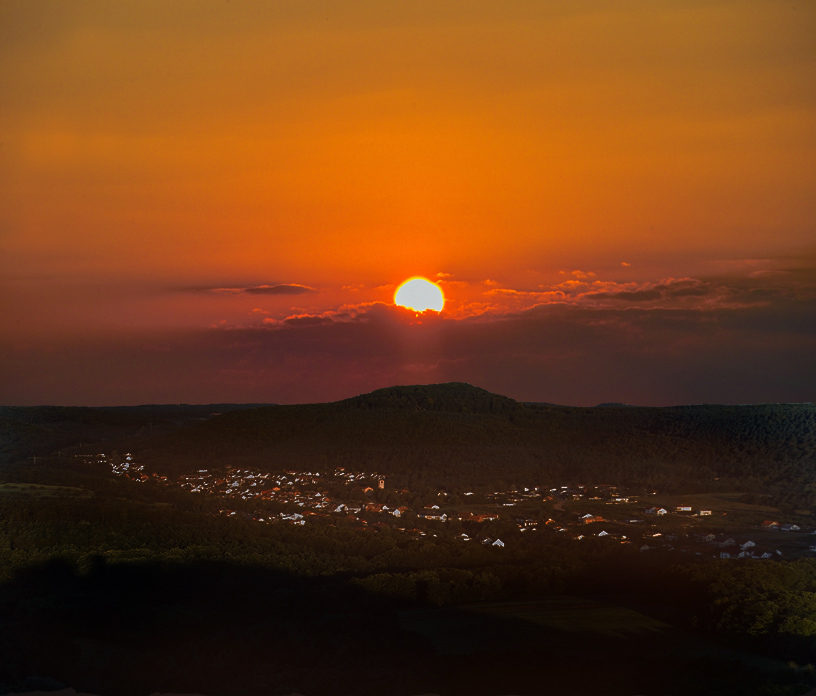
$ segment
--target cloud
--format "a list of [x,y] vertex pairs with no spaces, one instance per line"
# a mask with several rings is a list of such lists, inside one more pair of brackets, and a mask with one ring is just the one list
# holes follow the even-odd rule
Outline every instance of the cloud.
[[279,284],[277,285],[265,285],[245,288],[243,292],[250,294],[277,295],[299,295],[317,292],[316,289],[304,285],[296,284]]
[[416,323],[413,313],[379,302],[344,305],[321,313],[300,312],[281,319],[255,313],[253,326],[221,326],[189,332],[155,332],[140,339],[108,337],[90,346],[85,342],[0,346],[0,375],[8,403],[128,403],[299,402],[336,400],[389,385],[462,380],[520,400],[586,405],[609,401],[648,405],[811,401],[816,383],[816,270],[801,269],[788,275],[675,278],[633,283],[573,279],[535,291],[504,288],[502,293],[481,294],[490,301],[465,303],[454,313],[428,317]]
[[648,282],[639,284],[631,283],[623,284],[611,283],[601,284],[603,289],[597,291],[593,289],[579,295],[579,299],[588,301],[611,300],[621,302],[643,303],[648,302],[661,302],[665,305],[676,302],[679,298],[711,298],[723,294],[718,289],[697,279],[684,278],[682,279],[667,279],[657,283]]
[[637,281],[623,282],[595,279],[587,274],[558,283],[539,286],[537,290],[494,287],[482,293],[493,301],[497,312],[516,313],[540,305],[561,304],[600,309],[605,308],[624,309],[629,308],[710,311],[716,309],[735,308],[763,305],[788,296],[803,296],[816,287],[816,282],[806,274],[796,277],[792,274],[764,273],[760,275],[751,273],[744,276],[701,279],[697,278],[668,278],[657,281]]
[[315,288],[300,284],[273,284],[275,285],[263,284],[265,285],[247,286],[196,287],[188,288],[184,288],[184,290],[194,292],[207,292],[225,295],[237,295],[241,294],[260,295],[281,295],[288,296],[308,294],[318,292]]
[[[265,318],[262,323],[266,328],[280,329],[288,327],[324,325],[336,323],[367,322],[371,316],[375,316],[379,314],[401,312],[401,308],[376,302],[341,305],[339,308],[318,313],[301,313],[288,316],[282,319],[277,319],[269,317]],[[246,328],[242,326],[232,328]]]

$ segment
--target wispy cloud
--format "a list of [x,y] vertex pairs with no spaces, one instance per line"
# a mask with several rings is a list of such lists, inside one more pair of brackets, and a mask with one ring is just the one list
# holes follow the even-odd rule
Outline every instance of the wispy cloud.
[[243,294],[256,295],[280,295],[289,296],[316,293],[316,289],[306,285],[294,284],[268,284],[249,286],[223,286],[203,287],[183,288],[187,291],[198,292],[206,292],[224,295],[239,295]]

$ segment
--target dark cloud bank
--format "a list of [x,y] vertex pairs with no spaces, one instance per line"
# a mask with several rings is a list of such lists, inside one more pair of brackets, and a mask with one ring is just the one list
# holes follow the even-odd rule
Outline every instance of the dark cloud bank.
[[[297,317],[264,325],[150,337],[128,344],[88,342],[52,350],[3,348],[5,404],[101,404],[173,402],[269,402],[286,403],[334,400],[393,384],[465,381],[520,400],[586,405],[612,401],[646,405],[814,401],[816,382],[816,295],[811,284],[795,286],[707,282],[657,286],[619,306],[609,306],[609,297],[596,297],[597,302],[543,304],[521,312],[456,320],[434,317],[409,325],[405,311],[378,303],[352,311]],[[653,304],[670,295],[681,297],[677,306]],[[684,304],[691,293],[697,299],[693,307]]]

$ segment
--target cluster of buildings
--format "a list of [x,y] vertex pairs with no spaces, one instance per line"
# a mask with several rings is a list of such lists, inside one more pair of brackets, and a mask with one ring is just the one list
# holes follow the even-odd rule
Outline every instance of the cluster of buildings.
[[[393,528],[420,536],[438,536],[447,526],[407,529],[406,520],[445,523],[456,521],[470,524],[468,531],[457,534],[455,538],[503,547],[504,541],[472,534],[473,523],[510,522],[522,533],[545,529],[577,539],[602,538],[624,544],[636,543],[643,552],[659,550],[703,552],[704,544],[719,558],[770,558],[783,555],[774,547],[758,549],[753,541],[738,543],[733,539],[662,531],[655,521],[666,516],[685,527],[694,521],[680,522],[677,518],[702,518],[711,516],[714,511],[682,505],[671,508],[655,506],[633,508],[640,513],[638,517],[626,517],[638,500],[615,485],[539,486],[476,494],[472,491],[461,493],[461,504],[451,505],[446,491],[437,493],[441,503],[416,504],[416,493],[406,490],[396,491],[389,506],[374,492],[385,490],[385,478],[375,473],[354,471],[338,468],[329,474],[307,471],[290,471],[267,473],[245,468],[203,469],[169,480],[164,476],[145,472],[129,453],[122,458],[106,458],[114,474],[141,482],[152,481],[175,486],[192,493],[219,496],[223,499],[273,501],[286,504],[286,511],[249,513],[225,507],[219,513],[267,523],[281,522],[303,526],[310,519],[342,520],[363,529]],[[764,530],[800,531],[796,525],[765,521],[762,526]],[[598,513],[597,503],[625,506],[625,510],[609,511],[609,518]],[[594,504],[592,512],[578,512],[581,501]],[[548,509],[557,520],[542,514],[542,509]],[[402,503],[413,497],[415,502],[410,506]],[[536,503],[550,503],[546,508],[537,507]],[[522,507],[516,514],[507,507]]]

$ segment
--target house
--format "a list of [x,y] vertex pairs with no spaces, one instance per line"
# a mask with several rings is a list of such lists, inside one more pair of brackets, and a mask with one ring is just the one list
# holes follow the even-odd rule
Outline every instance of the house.
[[780,526],[777,521],[765,520],[767,521],[763,521],[761,527],[764,529],[770,529],[778,532]]
[[531,528],[537,526],[537,521],[533,519],[527,518],[515,518],[515,521],[519,528],[523,530]]
[[792,524],[786,524],[781,526],[781,531],[800,531],[800,527],[798,525]]
[[711,516],[713,511],[709,510],[704,510],[700,509],[698,513],[699,516]]
[[443,513],[442,514],[426,512],[417,512],[417,517],[429,520],[443,521],[447,521],[447,514]]
[[653,515],[663,515],[667,514],[667,510],[664,508],[653,507],[646,510],[646,514]]
[[496,540],[491,543],[491,546],[504,548],[503,547],[505,546],[504,542],[497,538]]
[[408,509],[410,508],[402,506],[404,507],[400,507],[393,510],[392,513],[395,517],[400,517],[410,510]]
[[606,532],[604,531],[600,531],[597,536],[602,537],[610,535]]
[[723,551],[721,551],[719,556],[722,560],[723,559],[731,558],[731,554],[729,552]]
[[754,542],[749,540],[744,543],[739,547],[744,551],[757,545]]
[[677,512],[690,512],[692,511],[692,507],[690,506],[677,506],[676,509]]

